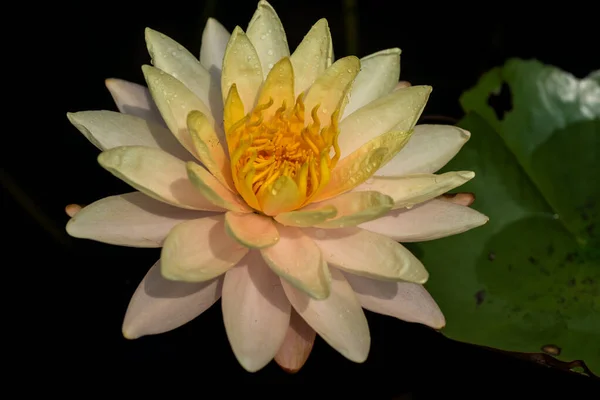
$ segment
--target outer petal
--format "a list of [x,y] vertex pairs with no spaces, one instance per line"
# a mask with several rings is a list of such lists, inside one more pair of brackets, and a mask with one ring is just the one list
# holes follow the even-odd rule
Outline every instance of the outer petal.
[[164,121],[153,100],[148,89],[144,86],[131,82],[119,79],[111,78],[106,80],[105,84],[117,106],[118,110],[122,113],[137,117],[163,125]]
[[433,173],[441,168],[454,157],[470,137],[470,132],[457,127],[448,125],[417,125],[410,140],[400,152],[390,161],[384,166],[376,172],[376,176],[399,176],[408,174],[423,173]]
[[125,194],[107,197],[97,201],[81,209],[74,217],[70,219],[66,227],[68,234],[74,237],[94,240],[109,244],[136,247],[161,247],[165,238],[172,228],[183,221],[210,216],[212,213],[187,210],[171,206],[155,200],[140,192],[134,192]]
[[[187,116],[191,111],[196,110],[211,118],[209,110],[205,104],[179,80],[159,69],[147,65],[143,65],[142,69],[152,95],[167,125],[171,131],[183,146],[195,156],[195,151],[188,131],[187,120]],[[215,123],[212,119],[210,123]]]
[[259,1],[257,9],[251,20],[247,29],[247,35],[256,50],[262,66],[263,75],[265,78],[270,70],[278,61],[284,57],[288,57],[290,54],[285,31],[277,14],[273,8],[267,1]]
[[152,59],[152,64],[159,69],[164,71],[180,81],[200,99],[210,110],[215,120],[222,120],[222,102],[220,92],[220,80],[213,78],[209,73],[192,54],[177,42],[165,35],[146,27],[145,35],[148,50]]
[[393,199],[394,205],[393,209],[412,207],[416,204],[432,199],[467,182],[476,175],[470,171],[458,171],[456,172],[448,172],[440,175],[428,174],[418,174],[399,177],[373,177],[354,189],[354,191],[376,191],[388,195]]
[[278,365],[287,372],[294,373],[300,370],[308,359],[313,347],[316,333],[294,309],[291,310],[290,323],[284,341],[274,358]]
[[[276,110],[284,104],[289,108],[295,103],[294,90],[294,74],[292,65],[288,56],[282,59],[273,66],[261,88],[257,104],[265,104],[273,100],[273,105],[261,113],[265,120],[269,120],[275,114]],[[231,121],[237,117],[229,118]]]
[[362,107],[373,101],[390,93],[397,85],[400,73],[400,58],[401,50],[396,47],[391,49],[383,50],[360,59],[361,69],[354,82],[351,93],[349,102],[344,111],[343,117],[345,117]]
[[221,81],[221,89],[224,103],[232,85],[235,84],[240,97],[247,113],[254,107],[257,96],[263,80],[263,74],[259,59],[256,50],[246,35],[240,27],[236,27],[233,32],[225,53]]
[[384,235],[401,242],[416,242],[436,239],[464,232],[484,224],[488,221],[488,217],[471,208],[443,200],[434,199],[428,202],[420,204],[409,210],[395,210],[378,219],[361,224],[359,227]]
[[166,239],[161,253],[162,273],[166,279],[194,282],[210,280],[222,274],[238,263],[249,251],[226,234],[223,214],[185,222],[176,226],[169,234]]
[[182,208],[211,211],[224,211],[221,207],[216,206],[201,195],[188,178],[184,162],[158,149],[139,146],[128,146],[116,148],[102,152],[97,158],[101,166],[136,189],[157,200]]
[[332,49],[330,32],[326,19],[321,19],[315,23],[291,56],[291,59],[294,70],[295,80],[295,90],[296,96],[308,89],[313,83],[331,64],[333,54]]
[[196,317],[212,306],[221,297],[222,277],[201,283],[176,282],[165,279],[161,274],[160,260],[149,271],[139,285],[130,301],[124,320],[122,330],[125,337],[129,339],[135,339],[142,336],[163,333],[182,326]]
[[308,324],[331,346],[351,361],[362,363],[367,359],[370,347],[370,335],[367,321],[361,307],[352,289],[340,271],[332,269],[332,289],[331,294],[326,300],[314,300],[282,279],[283,289],[293,307]]
[[69,121],[94,145],[101,150],[106,150],[117,147],[138,145],[148,147],[159,148],[172,155],[183,160],[191,159],[192,157],[163,125],[131,115],[110,111],[85,111],[67,114]]
[[306,235],[299,228],[287,227],[280,225],[278,229],[280,238],[277,244],[261,250],[264,259],[274,272],[294,286],[316,299],[323,299],[328,297],[330,293],[330,285],[331,277],[326,263],[318,246]]
[[343,120],[340,125],[339,145],[342,159],[356,150],[369,141],[391,130],[408,132],[413,129],[425,106],[432,89],[428,86],[414,86],[397,90],[377,100],[370,103]]
[[311,204],[303,209],[307,211],[314,209],[318,210],[328,206],[334,207],[337,210],[336,217],[314,225],[320,228],[336,229],[344,227],[355,226],[363,222],[378,218],[391,210],[394,203],[392,198],[384,194],[373,191],[363,191],[361,192],[349,192],[322,202]]
[[388,237],[358,228],[349,228],[330,230],[325,231],[312,228],[303,231],[312,238],[319,247],[328,263],[334,265],[347,272],[371,278],[396,281],[401,280],[419,283],[425,283],[429,276],[422,263],[409,251],[405,247]]
[[367,278],[345,273],[346,278],[354,291],[363,308],[380,314],[392,316],[408,322],[414,322],[424,324],[436,329],[440,329],[445,326],[445,318],[435,301],[423,286],[415,283],[403,282],[389,282]]
[[227,272],[224,279],[222,301],[223,318],[228,338],[235,356],[241,365],[249,372],[254,372],[264,367],[273,359],[284,340],[289,323],[291,307],[284,293],[278,278],[264,262],[258,251],[252,251],[235,267]]
[[196,163],[190,161],[186,163],[186,167],[189,179],[202,195],[206,199],[217,207],[239,212],[251,212],[252,210],[246,205],[241,197],[229,190],[204,168]]
[[229,211],[225,216],[225,222],[227,231],[230,236],[246,247],[259,248],[264,248],[274,245],[279,239],[279,234],[275,225],[271,218],[252,213],[243,214]]
[[212,18],[208,18],[202,36],[202,43],[200,51],[200,62],[214,77],[220,77],[220,72],[226,47],[230,37],[229,32],[216,20]]

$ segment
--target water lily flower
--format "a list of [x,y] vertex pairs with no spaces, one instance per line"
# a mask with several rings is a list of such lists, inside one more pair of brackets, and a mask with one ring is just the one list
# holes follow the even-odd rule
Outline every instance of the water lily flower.
[[136,189],[130,193],[104,198],[72,213],[66,229],[70,235],[116,245],[149,248],[162,247],[160,258],[143,279],[132,298],[124,318],[123,335],[130,339],[170,331],[194,319],[220,299],[227,336],[237,360],[247,371],[257,371],[274,359],[286,370],[297,371],[306,361],[316,334],[349,360],[360,363],[367,359],[371,339],[363,309],[440,329],[446,323],[440,309],[423,286],[429,276],[423,264],[399,242],[425,241],[459,233],[486,223],[487,217],[466,206],[438,197],[475,177],[469,170],[435,174],[457,153],[470,136],[468,132],[450,125],[416,125],[430,94],[432,87],[399,85],[400,49],[383,50],[360,59],[351,55],[334,61],[330,32],[325,18],[315,23],[291,55],[277,12],[265,1],[261,1],[245,32],[238,26],[230,33],[214,19],[207,20],[199,60],[168,36],[147,28],[146,40],[153,66],[142,66],[148,87],[113,78],[105,81],[119,111],[86,111],[67,114],[71,122],[99,149],[98,164]]

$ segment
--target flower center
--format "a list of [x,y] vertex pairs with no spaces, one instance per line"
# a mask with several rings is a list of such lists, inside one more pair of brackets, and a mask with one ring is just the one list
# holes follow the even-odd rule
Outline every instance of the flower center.
[[277,107],[271,97],[268,102],[256,106],[251,112],[231,126],[227,132],[232,169],[235,184],[238,191],[250,206],[261,211],[265,210],[265,204],[279,195],[280,201],[289,203],[285,207],[289,211],[307,204],[316,193],[327,184],[331,171],[339,159],[340,151],[337,142],[339,132],[338,123],[339,111],[334,112],[329,123],[322,128],[317,114],[319,105],[312,109],[309,117],[305,115],[305,109],[301,94],[291,108],[284,101]]

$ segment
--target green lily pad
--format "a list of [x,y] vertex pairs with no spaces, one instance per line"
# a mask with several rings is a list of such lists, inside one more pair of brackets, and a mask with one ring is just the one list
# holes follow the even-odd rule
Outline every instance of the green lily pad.
[[[443,170],[474,170],[477,176],[459,190],[474,192],[478,198],[472,207],[490,216],[490,221],[484,226],[459,235],[411,246],[420,256],[432,275],[427,286],[446,316],[447,326],[443,332],[453,339],[509,351],[538,353],[549,347],[559,352],[557,358],[567,361],[582,359],[595,374],[600,373],[600,211],[600,184],[596,159],[600,154],[600,77],[598,73],[582,80],[536,61],[509,60],[503,67],[493,69],[482,77],[478,85],[464,94],[460,101],[468,115],[458,124],[472,133],[471,140]],[[489,105],[489,98],[508,88],[513,108],[501,115]]]

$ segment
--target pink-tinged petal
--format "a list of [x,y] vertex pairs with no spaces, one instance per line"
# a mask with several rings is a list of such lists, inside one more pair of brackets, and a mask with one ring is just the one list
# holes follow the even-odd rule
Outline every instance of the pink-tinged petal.
[[230,236],[246,247],[256,248],[260,249],[274,245],[279,239],[279,234],[275,225],[271,218],[252,213],[239,213],[228,211],[225,216],[225,222],[227,231]]
[[450,202],[456,204],[464,206],[470,206],[474,203],[475,199],[474,193],[468,192],[461,192],[457,193],[447,193],[437,197],[437,199]]
[[106,79],[105,84],[111,95],[118,109],[121,113],[130,115],[160,124],[164,126],[164,121],[153,100],[147,87],[131,82],[119,79]]
[[221,297],[222,277],[201,283],[176,282],[165,279],[161,274],[160,260],[149,271],[139,285],[131,299],[124,320],[122,330],[125,337],[129,339],[135,339],[142,336],[163,333],[178,328],[195,318],[213,305]]
[[316,333],[304,320],[296,311],[292,309],[290,319],[290,323],[283,343],[274,358],[278,365],[284,370],[289,373],[294,373],[299,371],[306,362],[313,348]]
[[460,205],[444,200],[435,199],[416,206],[408,210],[404,209],[390,211],[386,216],[359,225],[361,228],[384,235],[401,242],[414,242],[432,240],[464,232],[482,225],[488,221],[488,217],[471,208]]
[[293,307],[298,313],[327,343],[351,361],[362,363],[367,359],[371,340],[367,321],[361,306],[350,285],[340,271],[332,269],[331,273],[332,279],[330,296],[323,300],[314,300],[282,279],[283,289]]
[[343,273],[354,291],[363,308],[380,314],[392,316],[408,322],[422,323],[435,329],[442,329],[445,324],[445,318],[436,302],[424,287],[420,284],[405,282],[391,282],[371,279],[354,275],[349,273]]
[[309,296],[316,299],[323,299],[328,297],[330,293],[330,283],[331,277],[326,263],[318,246],[305,234],[299,228],[276,225],[280,237],[278,242],[272,246],[260,250],[267,263],[275,273]]
[[422,263],[407,249],[399,243],[389,237],[355,227],[326,230],[311,228],[302,230],[319,246],[325,259],[329,265],[334,265],[347,272],[376,279],[395,281],[401,280],[419,283],[425,283],[429,275]]
[[470,138],[470,132],[457,127],[449,125],[430,125],[424,124],[415,126],[414,131],[409,141],[399,153],[391,160],[376,172],[375,176],[400,176],[409,174],[424,173],[433,173],[437,171],[455,156],[462,147]]
[[172,228],[182,222],[214,215],[214,213],[189,210],[174,207],[155,200],[140,192],[133,192],[125,194],[107,197],[99,200],[83,208],[69,220],[66,229],[69,235],[79,238],[89,239],[115,245],[150,248],[161,247],[165,238]]
[[222,305],[224,322],[228,338],[234,353],[238,361],[247,371],[252,372],[258,371],[269,363],[273,359],[284,340],[289,323],[291,306],[283,291],[279,279],[267,266],[258,251],[251,251],[238,265],[226,273],[223,286]]
[[236,241],[229,237],[225,230],[224,215],[220,215],[189,221],[180,224],[171,230],[164,243],[161,255],[162,273],[165,278],[173,280],[195,282],[210,280],[224,273],[238,263],[248,252],[248,248],[242,246]]

